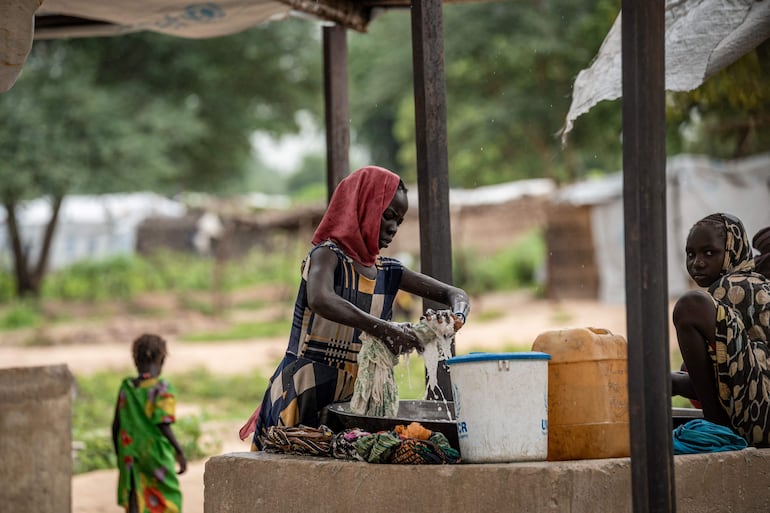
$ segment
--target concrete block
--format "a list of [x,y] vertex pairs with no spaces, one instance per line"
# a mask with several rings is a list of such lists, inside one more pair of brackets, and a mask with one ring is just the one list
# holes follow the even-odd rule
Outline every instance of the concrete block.
[[[633,513],[630,458],[571,461],[409,466],[399,465],[381,465],[324,458],[257,453],[232,453],[210,458],[205,466],[205,513],[242,513],[248,511],[261,511],[337,513],[365,511],[369,513],[460,511],[486,512],[581,513]],[[747,449],[742,451],[680,456],[675,456],[675,492],[678,513],[702,513],[706,511],[728,511],[732,513],[752,513],[770,511],[770,449]]]
[[73,378],[66,365],[0,369],[0,463],[0,510],[11,512],[66,513],[71,511],[72,446],[71,395]]

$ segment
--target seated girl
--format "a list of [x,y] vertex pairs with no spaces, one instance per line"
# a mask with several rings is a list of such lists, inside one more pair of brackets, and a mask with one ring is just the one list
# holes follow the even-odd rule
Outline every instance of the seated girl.
[[672,393],[700,401],[705,419],[731,428],[753,446],[770,446],[770,370],[768,366],[770,331],[770,280],[755,271],[750,241],[741,221],[733,216],[721,213],[709,215],[697,222],[691,229],[686,242],[686,263],[688,272],[697,285],[708,290],[708,294],[698,291],[688,292],[677,301],[672,315],[681,353],[688,373],[672,372]]

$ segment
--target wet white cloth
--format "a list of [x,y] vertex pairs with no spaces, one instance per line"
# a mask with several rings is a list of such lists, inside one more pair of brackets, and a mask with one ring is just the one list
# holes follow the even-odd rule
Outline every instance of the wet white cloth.
[[451,349],[455,334],[454,321],[450,310],[443,310],[436,312],[428,310],[418,323],[414,325],[413,329],[423,348],[423,355],[427,378],[425,399],[431,390],[441,395],[437,380],[439,363],[452,356]]
[[350,405],[351,412],[358,415],[386,417],[396,417],[398,409],[398,390],[393,369],[399,362],[399,357],[393,354],[380,339],[363,332],[360,337],[362,345],[358,355],[359,368]]
[[[393,354],[381,340],[364,332],[360,337],[362,344],[358,357],[359,368],[350,405],[350,411],[358,415],[389,417],[396,417],[398,412],[398,389],[393,369],[399,363],[399,357]],[[418,323],[404,323],[399,325],[412,330],[420,343],[428,377],[425,396],[431,390],[441,393],[437,383],[437,375],[439,362],[451,357],[451,347],[454,336],[454,320],[449,309],[436,312],[428,309]]]

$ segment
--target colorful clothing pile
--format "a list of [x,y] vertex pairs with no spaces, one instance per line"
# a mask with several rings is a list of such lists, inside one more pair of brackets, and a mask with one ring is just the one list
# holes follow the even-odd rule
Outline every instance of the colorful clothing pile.
[[318,428],[310,428],[303,426],[292,428],[271,426],[268,431],[268,435],[262,438],[263,448],[266,452],[276,452],[301,455],[326,456],[338,459],[362,461],[385,464],[451,464],[460,462],[460,453],[451,446],[443,433],[430,431],[419,424],[414,422],[407,426],[398,426],[392,431],[381,431],[373,434],[357,428],[349,429],[333,435],[324,425]]
[[281,427],[271,426],[268,430],[266,435],[262,438],[263,450],[267,452],[277,452],[291,454],[319,456],[324,456],[330,453],[332,439],[335,434],[325,426],[322,425],[318,428],[310,428],[305,426],[289,427]]
[[178,513],[182,509],[182,496],[175,468],[175,451],[169,440],[161,433],[158,424],[175,422],[175,402],[174,389],[170,383],[163,379],[157,378],[140,379],[136,385],[133,378],[125,378],[119,390],[117,412],[120,424],[118,439],[119,478],[118,485],[118,503],[127,509],[129,503],[129,495],[133,481],[139,512]]

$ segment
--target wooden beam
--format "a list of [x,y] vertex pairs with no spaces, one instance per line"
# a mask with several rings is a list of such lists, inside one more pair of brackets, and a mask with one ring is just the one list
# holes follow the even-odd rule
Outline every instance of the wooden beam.
[[626,295],[628,345],[628,370],[633,509],[634,513],[651,512],[675,512],[675,506],[668,327],[667,251],[666,246],[666,206],[664,0],[622,0],[623,156]]
[[324,82],[326,136],[327,176],[327,199],[331,198],[332,193],[341,180],[349,174],[349,151],[350,141],[347,52],[346,28],[340,25],[323,26]]
[[[452,262],[446,122],[446,95],[444,61],[442,4],[440,0],[414,0],[411,8],[417,163],[420,240],[421,272],[447,283],[452,283]],[[438,385],[445,398],[450,399],[452,395],[448,373],[445,367],[439,366]],[[443,307],[426,302],[423,307],[438,309]]]

